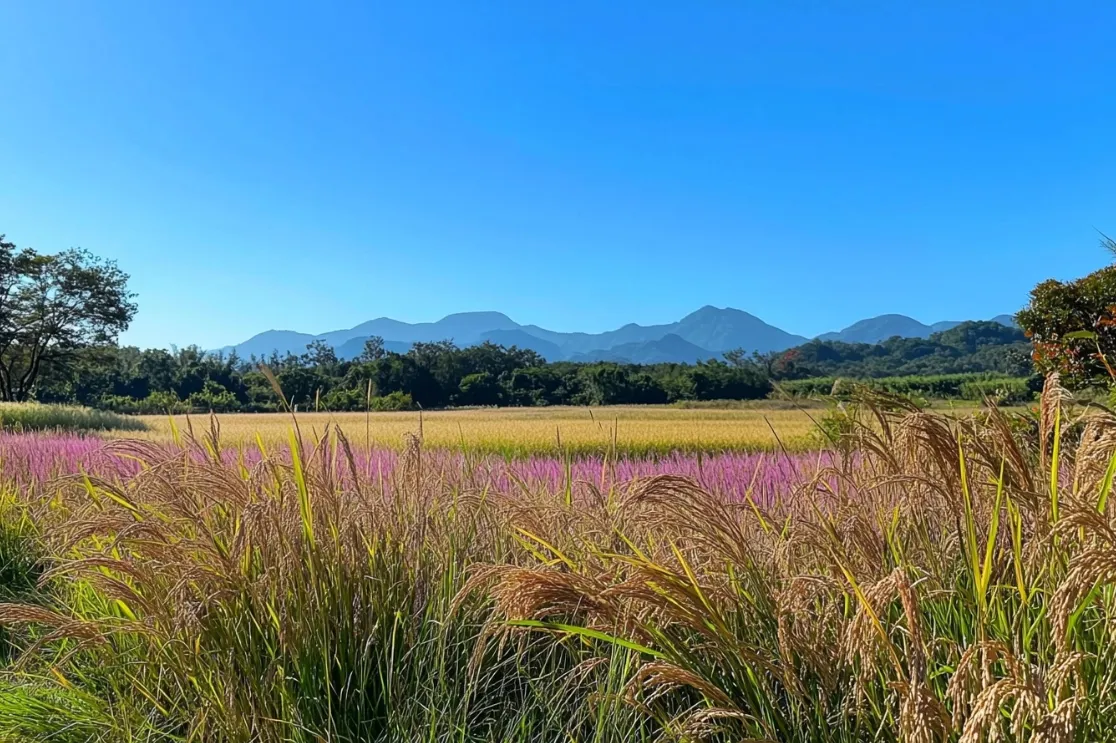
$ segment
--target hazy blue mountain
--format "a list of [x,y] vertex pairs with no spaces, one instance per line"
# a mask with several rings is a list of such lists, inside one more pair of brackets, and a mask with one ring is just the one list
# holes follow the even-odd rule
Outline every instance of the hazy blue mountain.
[[[363,352],[365,342],[369,337],[357,337],[349,340],[339,345],[334,347],[336,355],[343,360],[348,360],[356,358]],[[385,351],[403,354],[408,352],[411,348],[413,344],[405,341],[391,341],[385,340],[383,345]]]
[[[366,322],[349,329],[343,329],[315,335],[290,331],[266,331],[240,344],[220,349],[224,354],[233,350],[246,359],[254,354],[258,357],[268,356],[273,352],[302,354],[313,340],[325,340],[344,358],[356,357],[363,348],[364,340],[372,336],[383,337],[387,350],[408,349],[414,342],[428,342],[452,339],[460,346],[471,345],[481,341],[483,335],[494,330],[511,330],[520,327],[504,314],[496,312],[470,312],[449,315],[436,322],[420,323],[408,323],[384,317]],[[341,353],[342,346],[346,348],[347,356]],[[405,344],[392,346],[390,342]]]
[[789,333],[769,324],[746,312],[731,308],[720,308],[705,306],[672,325],[670,331],[696,346],[720,353],[739,348],[758,352],[779,351],[807,342],[807,338]]
[[[928,338],[931,334],[951,329],[961,324],[961,321],[942,321],[927,325],[905,315],[888,314],[859,321],[837,332],[831,332],[818,336],[819,340],[828,340],[852,343],[865,343],[874,344],[895,336],[910,338]],[[1012,327],[1016,327],[1010,315],[999,315],[991,320]]]
[[1013,315],[1009,314],[1005,314],[1001,315],[998,315],[990,320],[1009,327],[1018,327]]
[[571,359],[580,354],[590,354],[594,351],[614,349],[620,346],[656,341],[673,334],[699,348],[719,352],[743,347],[751,351],[783,350],[805,342],[806,338],[788,333],[764,322],[751,314],[737,309],[706,306],[674,323],[648,326],[628,324],[616,330],[597,334],[556,332],[530,325],[521,329],[558,345]]
[[832,340],[851,343],[863,343],[874,344],[895,336],[921,338],[927,338],[933,331],[931,327],[909,317],[897,314],[888,314],[859,321],[841,331],[828,333],[818,336],[819,340]]
[[372,336],[379,336],[383,338],[410,341],[412,324],[407,323],[383,317],[362,323],[352,328],[333,331],[321,334],[318,338],[324,340],[337,348],[346,343],[357,340],[363,344],[363,340]]
[[[706,306],[673,323],[644,326],[632,323],[603,333],[558,332],[532,325],[522,326],[500,312],[468,312],[449,315],[435,322],[407,323],[382,316],[349,329],[337,330],[318,335],[278,330],[263,332],[238,345],[220,349],[226,353],[234,350],[242,357],[267,357],[273,352],[302,354],[313,340],[322,340],[333,346],[341,358],[354,358],[362,352],[365,339],[371,336],[383,337],[386,350],[404,353],[415,343],[452,340],[460,347],[489,341],[502,345],[532,349],[550,361],[603,359],[630,360],[640,363],[687,362],[721,356],[722,352],[738,348],[759,352],[780,351],[804,343],[808,339],[781,330],[742,310]],[[893,314],[862,320],[841,331],[818,336],[823,340],[876,343],[896,335],[906,337],[925,337],[960,324],[951,320],[928,325],[906,316]],[[1015,325],[1007,314],[993,319],[1004,324]]]
[[253,356],[260,358],[266,358],[274,352],[283,355],[289,352],[299,354],[305,352],[307,345],[317,337],[313,335],[285,330],[269,330],[258,334],[240,344],[219,349],[220,353],[227,355],[234,350],[242,358],[247,359]]
[[620,345],[658,340],[670,332],[674,324],[645,326],[630,323],[618,329],[595,334],[580,332],[564,332],[552,331],[533,325],[523,326],[521,330],[558,346],[567,357],[581,353],[587,353],[597,350],[606,350]]
[[410,343],[439,341],[451,339],[460,346],[476,344],[484,333],[495,330],[511,330],[521,327],[505,315],[497,312],[468,312],[449,315],[435,322],[419,323],[407,323],[387,318],[380,318],[360,324],[351,329],[334,331],[318,336],[335,347],[352,339],[379,336],[385,339]]
[[694,363],[698,361],[705,361],[720,355],[698,346],[673,333],[656,340],[628,343],[571,357],[571,361],[613,361],[625,363],[649,364],[662,363]]

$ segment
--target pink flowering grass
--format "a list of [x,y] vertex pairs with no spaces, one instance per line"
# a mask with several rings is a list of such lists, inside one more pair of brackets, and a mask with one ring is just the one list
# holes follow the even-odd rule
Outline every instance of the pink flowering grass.
[[[439,449],[422,452],[423,464],[449,486],[507,492],[517,489],[557,492],[567,487],[592,487],[605,492],[634,479],[662,475],[676,475],[690,478],[707,490],[732,499],[740,499],[750,492],[756,500],[768,500],[787,493],[821,469],[834,464],[834,455],[826,451],[803,454],[763,453],[671,454],[650,458],[611,458],[603,456],[505,458],[493,455],[476,455]],[[109,441],[75,434],[0,433],[0,479],[22,487],[39,487],[59,477],[84,473],[108,479],[124,479],[136,473],[143,465],[144,451],[136,449],[136,443],[125,440]],[[371,481],[390,481],[402,454],[396,449],[353,447],[353,461],[359,473]],[[257,447],[222,447],[221,461],[253,467],[263,458]],[[332,469],[344,477],[351,466],[346,455],[338,446],[316,450],[308,444],[304,456],[333,458]],[[214,456],[201,440],[182,444],[197,459]],[[159,445],[168,455],[180,449],[173,445]]]
[[[504,457],[417,446],[349,449],[339,437],[263,448],[221,446],[215,431],[184,444],[42,435],[0,438],[0,576],[17,600],[0,601],[12,662],[0,665],[0,741],[86,740],[325,741],[536,741],[771,740],[828,743],[1024,740],[1109,741],[1116,726],[1111,686],[1116,665],[1114,564],[1116,419],[1105,415],[1067,433],[1063,391],[1054,387],[1037,425],[1020,425],[997,410],[965,419],[881,400],[865,425],[850,425],[834,451],[812,454],[665,454],[655,457]],[[87,472],[91,482],[52,477]]]

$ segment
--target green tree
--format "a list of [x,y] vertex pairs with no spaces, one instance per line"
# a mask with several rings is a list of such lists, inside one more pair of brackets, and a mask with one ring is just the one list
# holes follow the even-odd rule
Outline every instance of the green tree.
[[206,380],[202,390],[191,395],[187,401],[188,405],[193,408],[209,412],[230,412],[236,410],[239,406],[236,397],[227,389],[213,380]]
[[309,365],[327,372],[334,370],[338,366],[339,361],[334,348],[324,340],[318,339],[307,345],[307,351],[305,355],[306,361]]
[[[1116,360],[1116,265],[1109,265],[1074,281],[1062,282],[1051,279],[1038,284],[1031,292],[1029,305],[1017,314],[1017,320],[1032,342],[1034,367],[1041,373],[1059,372],[1067,383],[1076,386],[1110,385],[1113,380],[1113,366]],[[1101,242],[1109,250],[1116,253],[1116,242],[1106,237]]]
[[502,389],[496,377],[488,371],[484,371],[467,375],[461,380],[458,393],[455,397],[455,402],[461,405],[484,406],[495,406],[501,403]]
[[999,346],[1026,341],[1026,337],[1021,330],[990,321],[971,321],[961,323],[953,328],[932,335],[930,339],[940,344],[957,348],[968,354],[972,354],[985,347],[992,346]]
[[297,367],[292,367],[281,370],[276,376],[281,389],[289,402],[292,406],[297,405],[302,409],[312,409],[320,394],[324,394],[329,391],[330,379],[313,368]]
[[383,338],[379,336],[371,336],[365,340],[362,351],[357,360],[362,363],[370,363],[378,361],[386,355]]
[[748,366],[735,367],[721,361],[711,360],[707,362],[699,362],[690,373],[695,397],[700,400],[729,399],[759,399],[765,397],[771,390],[770,380],[757,368]]
[[46,367],[70,365],[83,348],[114,343],[120,333],[127,328],[135,314],[134,296],[127,289],[128,277],[114,262],[98,258],[81,249],[71,249],[55,255],[41,255],[30,249],[19,249],[0,234],[0,400],[24,400],[32,395],[38,378]]

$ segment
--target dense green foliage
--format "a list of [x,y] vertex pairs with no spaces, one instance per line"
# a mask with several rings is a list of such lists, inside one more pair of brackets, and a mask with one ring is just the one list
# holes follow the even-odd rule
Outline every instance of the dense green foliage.
[[0,401],[24,401],[32,395],[39,377],[47,368],[65,368],[77,352],[90,347],[114,343],[119,333],[127,328],[137,309],[127,288],[128,277],[113,262],[100,259],[83,250],[68,250],[55,255],[44,255],[27,248],[19,249],[0,233]]
[[[759,399],[769,393],[771,384],[759,367],[715,361],[694,365],[664,364],[645,367],[612,363],[548,363],[534,351],[486,344],[463,348],[444,342],[416,344],[407,354],[384,352],[350,361],[339,361],[330,349],[316,346],[301,356],[272,357],[263,363],[273,372],[288,402],[302,409],[342,410],[432,408],[459,406],[667,403],[680,400]],[[72,402],[132,413],[161,413],[169,410],[260,411],[277,410],[282,406],[258,361],[207,354],[191,347],[174,352],[108,347],[88,351],[73,365],[54,371],[41,381],[37,398],[49,402]]]
[[36,389],[39,401],[78,404],[129,413],[156,414],[172,411],[273,411],[283,406],[260,365],[272,370],[289,404],[300,408],[338,411],[411,409],[415,407],[652,404],[725,399],[744,400],[766,398],[775,383],[817,377],[830,379],[818,384],[827,391],[834,377],[863,378],[921,375],[932,377],[928,382],[909,385],[914,393],[938,397],[964,397],[957,385],[939,392],[936,379],[944,374],[987,374],[1022,378],[1030,375],[1029,346],[1018,331],[993,323],[967,323],[924,340],[895,338],[876,345],[814,342],[777,354],[750,357],[742,353],[728,353],[725,360],[693,364],[548,363],[534,351],[488,344],[459,348],[448,342],[417,344],[407,353],[386,352],[375,340],[357,360],[340,360],[325,343],[312,344],[305,354],[247,360],[205,353],[193,347],[173,352],[109,346],[84,350],[66,365],[47,368]]
[[[1077,280],[1064,283],[1053,279],[1042,282],[1032,290],[1030,304],[1017,315],[1019,322],[1033,342],[1033,355],[1036,368],[1043,373],[1058,371],[1068,383],[1077,386],[1112,385],[1114,375],[1112,366],[1116,357],[1116,265],[1109,265]],[[1116,243],[1106,237],[1102,243],[1116,254]]]
[[940,399],[956,399],[979,402],[990,396],[1002,403],[1019,403],[1031,400],[1041,388],[1042,377],[1021,378],[985,373],[939,375],[884,377],[880,378],[855,380],[839,377],[817,377],[778,383],[778,391],[792,397],[811,397],[837,395],[852,390],[854,382],[875,389],[907,396]]
[[895,337],[877,344],[852,344],[834,341],[813,341],[787,351],[755,357],[755,362],[761,365],[772,378],[779,380],[802,379],[814,377],[837,377],[874,378],[900,376],[961,374],[966,373],[993,373],[1005,376],[1025,377],[1033,373],[1030,358],[1031,348],[1022,332],[994,322],[966,322],[946,331],[933,334],[928,339]]

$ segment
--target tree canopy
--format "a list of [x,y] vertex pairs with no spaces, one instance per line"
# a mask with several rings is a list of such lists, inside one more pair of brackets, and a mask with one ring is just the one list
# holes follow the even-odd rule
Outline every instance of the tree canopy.
[[[1102,268],[1076,280],[1063,282],[1052,279],[1039,284],[1032,290],[1029,305],[1018,314],[1018,320],[1033,344],[1033,360],[1036,368],[1040,373],[1059,372],[1067,384],[1075,386],[1110,386],[1116,377],[1112,369],[1116,362],[1116,263]],[[1101,244],[1116,255],[1116,242],[1104,236]]]
[[20,249],[0,234],[0,400],[28,400],[45,366],[59,367],[70,363],[80,350],[114,344],[119,334],[128,327],[136,311],[134,296],[127,289],[128,276],[113,262],[99,258],[82,249],[72,249],[53,255],[40,254],[29,248]]

